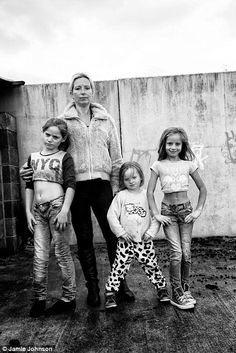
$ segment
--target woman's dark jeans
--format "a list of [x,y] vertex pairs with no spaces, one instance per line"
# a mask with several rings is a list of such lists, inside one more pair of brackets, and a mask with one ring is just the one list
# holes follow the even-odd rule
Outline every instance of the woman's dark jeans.
[[109,181],[98,179],[93,179],[95,180],[81,181],[77,182],[75,194],[71,208],[73,226],[77,239],[78,251],[78,255],[86,281],[88,286],[92,282],[98,282],[97,277],[97,272],[96,261],[93,243],[93,234],[91,214],[91,208],[93,210],[106,241],[109,259],[111,266],[114,261],[116,252],[117,239],[110,229],[107,219],[107,212],[112,201],[113,197],[111,186]]
[[171,224],[163,227],[165,235],[167,239],[170,246],[170,282],[173,289],[178,287],[182,287],[186,283],[188,286],[189,284],[191,265],[191,242],[192,236],[193,222],[189,223],[185,223],[185,217],[191,213],[193,209],[192,208],[190,201],[182,204],[174,205],[169,205],[162,202],[161,209],[161,215],[167,216],[171,218]]

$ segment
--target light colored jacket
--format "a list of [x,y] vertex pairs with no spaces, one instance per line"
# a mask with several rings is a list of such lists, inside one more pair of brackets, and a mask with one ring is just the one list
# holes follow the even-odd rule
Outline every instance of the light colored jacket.
[[132,236],[134,242],[139,242],[143,240],[143,236],[146,232],[151,238],[155,237],[160,228],[160,223],[156,221],[156,219],[151,219],[148,202],[146,194],[146,190],[142,190],[138,193],[131,192],[126,189],[119,192],[114,198],[108,211],[107,216],[110,227],[113,233],[118,237],[122,237],[126,232]]
[[81,120],[73,102],[67,106],[64,112],[60,117],[66,121],[70,135],[70,146],[68,150],[74,160],[76,180],[81,181],[89,180],[99,178],[110,181],[114,193],[118,191],[118,183],[119,169],[123,162],[122,159],[120,145],[118,136],[114,121],[102,105],[95,103],[91,103],[92,117],[89,127]]

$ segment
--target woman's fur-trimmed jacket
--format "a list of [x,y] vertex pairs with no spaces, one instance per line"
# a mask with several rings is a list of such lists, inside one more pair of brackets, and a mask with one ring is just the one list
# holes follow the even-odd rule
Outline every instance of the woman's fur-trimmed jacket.
[[74,104],[71,103],[60,117],[66,121],[70,135],[70,144],[68,151],[74,159],[76,180],[79,181],[89,180],[99,178],[110,181],[114,193],[118,192],[118,182],[119,170],[122,163],[122,159],[120,145],[118,136],[114,121],[102,105],[95,103],[91,103],[91,119],[89,127],[80,119]]

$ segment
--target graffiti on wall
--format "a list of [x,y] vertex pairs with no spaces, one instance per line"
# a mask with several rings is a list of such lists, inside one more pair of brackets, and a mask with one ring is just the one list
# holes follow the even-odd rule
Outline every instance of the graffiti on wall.
[[153,160],[152,156],[155,152],[156,157],[157,155],[157,149],[146,149],[148,150],[137,149],[133,148],[132,153],[130,159],[130,161],[135,161],[139,163],[142,167],[144,172],[144,174],[146,174],[148,170],[152,160]]
[[198,161],[198,166],[200,170],[204,170],[204,163],[205,161],[208,157],[208,155],[203,155],[204,145],[199,143],[193,143],[192,145],[191,143],[191,148],[194,153],[196,157],[197,163]]
[[231,130],[229,134],[229,132],[225,132],[226,138],[225,144],[222,146],[221,150],[223,155],[225,159],[225,163],[236,163],[236,136],[234,132],[234,131]]
[[[154,149],[139,149],[133,148],[132,153],[130,159],[131,161],[135,161],[139,163],[142,167],[145,173],[149,168],[154,155],[154,158],[157,158],[157,152],[158,148]],[[193,143],[192,145],[191,143],[191,148],[194,153],[195,154],[199,169],[204,171],[204,165],[205,161],[208,157],[208,155],[204,155],[204,145],[199,143]]]

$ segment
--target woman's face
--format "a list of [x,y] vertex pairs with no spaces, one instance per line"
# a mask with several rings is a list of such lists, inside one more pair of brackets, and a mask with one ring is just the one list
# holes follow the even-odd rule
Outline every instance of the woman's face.
[[74,98],[75,103],[79,105],[80,106],[86,106],[90,104],[92,99],[93,93],[90,83],[90,82],[87,78],[83,77],[82,78],[78,78],[74,81],[74,85],[72,93],[72,97]]

